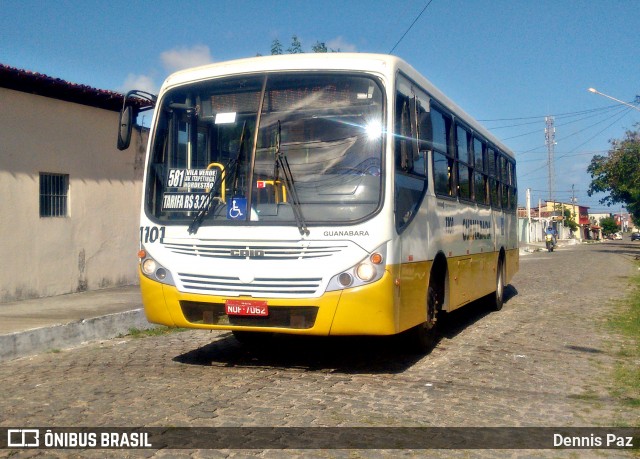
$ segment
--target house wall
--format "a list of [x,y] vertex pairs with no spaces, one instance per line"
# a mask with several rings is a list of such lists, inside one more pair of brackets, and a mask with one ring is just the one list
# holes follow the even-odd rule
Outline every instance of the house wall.
[[[136,283],[139,215],[144,145],[137,131],[130,149],[121,153],[115,147],[118,113],[106,110],[12,90],[0,88],[0,205],[0,302],[4,302]],[[69,174],[68,217],[40,217],[39,176],[40,172]]]
[[[529,221],[529,219],[520,217],[518,220],[519,238],[519,243],[522,244],[541,242],[545,242],[545,236],[544,238],[546,228],[553,223],[548,219],[540,219],[536,218]],[[564,233],[558,235],[559,237],[564,238]],[[564,229],[562,227],[560,231]]]
[[589,216],[592,222],[596,224],[599,224],[600,220],[604,218],[609,218],[611,214],[607,213],[590,213]]

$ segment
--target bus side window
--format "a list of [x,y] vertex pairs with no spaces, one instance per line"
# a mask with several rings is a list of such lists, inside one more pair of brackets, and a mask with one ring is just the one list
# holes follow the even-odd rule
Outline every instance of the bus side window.
[[477,203],[485,205],[489,203],[487,189],[487,182],[488,184],[486,169],[485,152],[484,143],[475,137],[473,142],[474,170],[474,197]]
[[499,188],[500,184],[499,179],[499,164],[498,164],[495,151],[492,149],[488,149],[487,154],[489,173],[490,178],[489,179],[490,197],[491,205],[495,208],[501,208],[501,203],[499,195]]
[[457,126],[456,133],[457,157],[458,187],[458,193],[459,197],[465,200],[471,200],[471,181],[472,179],[469,165],[471,164],[470,157],[470,147],[469,149],[471,135],[467,130],[460,126]]
[[509,211],[517,211],[517,190],[515,178],[515,164],[511,161],[507,161],[508,174],[509,182],[509,189],[508,193],[509,203]]
[[435,193],[440,196],[454,197],[453,165],[454,161],[451,152],[448,132],[452,121],[433,107],[431,110],[431,121],[433,156],[433,176]]
[[396,112],[395,129],[396,133],[395,148],[395,202],[394,206],[396,228],[399,233],[407,226],[416,214],[427,188],[425,159],[426,151],[419,151],[418,134],[419,128],[418,123],[420,111],[425,111],[415,94],[410,96],[404,92],[409,92],[409,83],[401,78],[396,97]]
[[395,148],[396,168],[406,172],[411,169],[413,165],[413,150],[412,146],[413,140],[413,133],[411,127],[411,116],[410,112],[411,104],[409,98],[398,91],[396,105],[396,123]]
[[414,157],[414,164],[412,169],[412,173],[426,178],[428,173],[427,163],[428,151],[432,151],[433,145],[432,139],[433,137],[429,109],[429,100],[426,96],[422,95],[416,98],[416,118],[418,143],[417,147],[417,157]]
[[508,189],[509,180],[507,166],[507,162],[505,157],[501,155],[500,158],[501,182],[501,187],[502,197],[501,195],[502,203],[502,208],[506,210],[509,208]]

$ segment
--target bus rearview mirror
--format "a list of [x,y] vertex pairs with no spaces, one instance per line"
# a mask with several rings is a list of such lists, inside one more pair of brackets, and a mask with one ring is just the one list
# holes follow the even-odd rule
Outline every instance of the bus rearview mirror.
[[133,110],[131,106],[125,106],[120,113],[119,120],[119,124],[117,144],[117,148],[122,151],[127,149],[130,145],[133,123]]

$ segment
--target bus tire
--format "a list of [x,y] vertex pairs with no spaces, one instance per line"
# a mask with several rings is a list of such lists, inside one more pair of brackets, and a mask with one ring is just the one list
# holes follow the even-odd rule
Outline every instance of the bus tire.
[[426,354],[431,351],[437,341],[437,336],[436,321],[438,305],[438,297],[433,285],[430,285],[427,294],[427,320],[424,322],[410,329],[405,332],[405,340],[407,348],[410,352],[418,354]]
[[498,311],[502,309],[504,302],[505,278],[505,267],[504,258],[500,256],[497,267],[496,280],[496,288],[494,293],[490,297],[490,309],[494,311]]

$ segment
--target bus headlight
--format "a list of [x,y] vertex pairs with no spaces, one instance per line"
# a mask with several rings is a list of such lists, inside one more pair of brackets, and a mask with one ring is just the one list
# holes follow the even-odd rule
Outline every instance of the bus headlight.
[[344,272],[337,276],[337,279],[340,284],[344,287],[348,287],[352,285],[353,283],[353,277],[350,273],[346,272]]
[[341,289],[356,287],[377,281],[382,277],[385,271],[386,247],[386,243],[370,253],[366,258],[356,265],[349,269],[336,275],[330,280],[326,290],[328,291],[343,290]]
[[141,271],[149,279],[168,285],[175,285],[170,272],[162,266],[146,253],[144,249],[139,252]]
[[146,258],[142,263],[142,271],[148,276],[152,276],[155,271],[157,266],[156,261],[150,258]]
[[365,282],[369,282],[374,279],[376,275],[376,271],[375,266],[367,262],[363,262],[356,267],[356,274],[358,278]]

